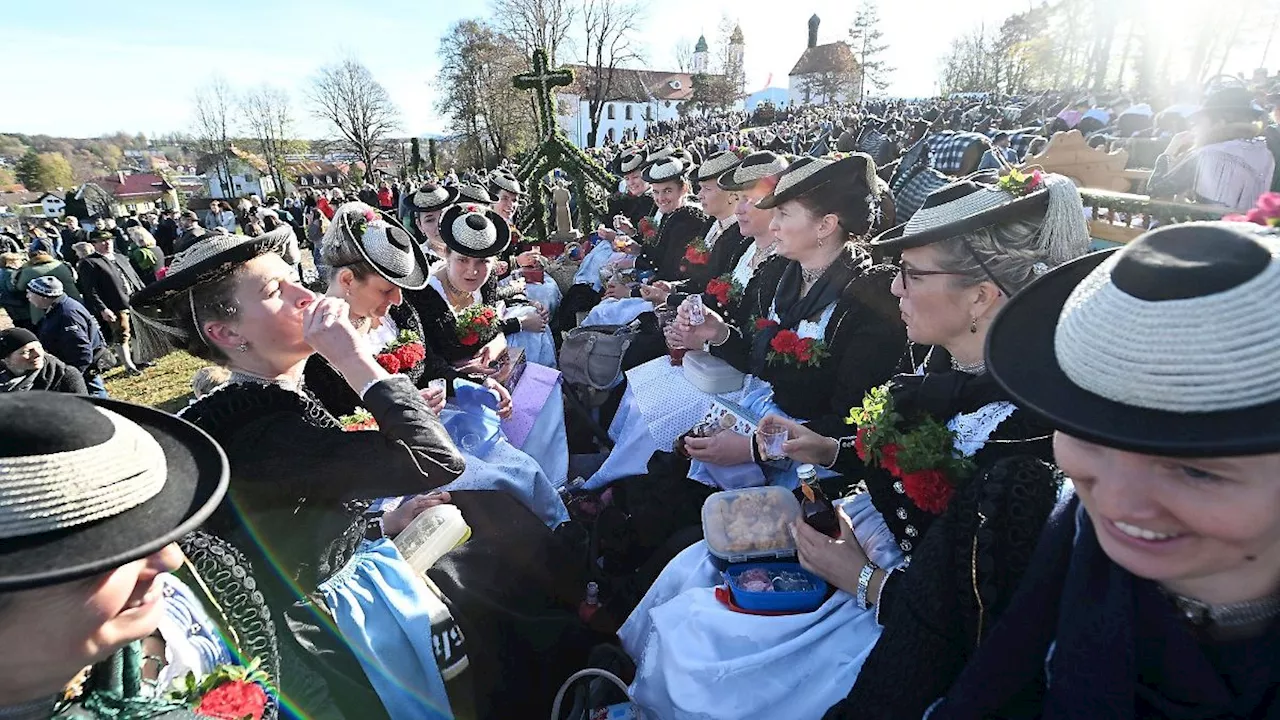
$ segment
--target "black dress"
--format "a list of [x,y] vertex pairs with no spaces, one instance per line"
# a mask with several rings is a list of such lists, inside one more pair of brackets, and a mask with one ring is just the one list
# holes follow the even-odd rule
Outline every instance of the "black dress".
[[624,192],[619,192],[611,195],[608,201],[606,214],[610,219],[617,215],[621,215],[627,218],[637,228],[642,218],[652,216],[657,210],[656,204],[649,192],[637,196]]
[[[835,466],[847,480],[861,480],[858,491],[866,491],[910,562],[904,569],[892,572],[884,582],[876,612],[883,631],[846,699],[829,709],[825,720],[849,718],[918,718],[947,689],[1006,608],[1032,556],[1040,532],[1056,502],[1062,478],[1047,462],[1052,459],[1051,429],[1028,411],[1014,409],[994,430],[972,456],[975,470],[968,480],[956,485],[951,500],[939,516],[921,509],[904,493],[903,484],[880,467],[866,468],[856,455],[853,427],[846,427]],[[953,371],[946,351],[936,347],[927,360],[925,375],[898,375],[890,386],[896,408],[907,426],[927,416],[943,422],[961,414],[977,413],[1009,398],[987,374],[975,376]]]
[[[463,345],[457,334],[457,319],[447,300],[436,290],[429,286],[417,291],[404,292],[406,303],[414,309],[421,321],[428,355],[435,355],[450,364],[466,361],[474,356],[480,347]],[[500,290],[492,277],[480,290],[482,304],[493,306],[501,299],[510,304],[527,303],[523,295],[510,295],[500,298]],[[501,332],[510,335],[521,331],[520,319],[512,318],[501,321]]]
[[[228,499],[205,528],[235,543],[262,569],[259,581],[271,607],[279,609],[278,628],[282,643],[294,642],[308,665],[322,676],[340,713],[349,719],[387,717],[361,666],[314,597],[317,586],[347,563],[365,538],[371,519],[364,514],[372,498],[418,493],[446,484],[462,473],[463,463],[437,418],[426,409],[413,384],[406,377],[394,377],[372,386],[361,401],[379,423],[378,432],[342,432],[332,414],[307,391],[294,392],[275,385],[236,383],[220,388],[183,411],[182,416],[210,433],[226,450],[233,473]],[[566,675],[581,667],[593,638],[577,619],[576,610],[585,586],[571,555],[545,525],[515,500],[501,492],[461,491],[450,494],[474,532],[465,544],[445,555],[428,573],[462,632],[470,667],[446,684],[459,717],[517,717],[523,709],[545,707]],[[280,680],[286,697],[295,698],[287,672]],[[323,708],[303,708],[303,712],[319,714]]]
[[657,236],[651,240],[640,238],[642,249],[636,260],[636,268],[655,270],[655,278],[661,280],[681,280],[686,278],[681,271],[681,263],[690,244],[695,240],[702,238],[709,223],[709,217],[701,209],[694,206],[681,206],[671,213],[663,216],[660,223]]

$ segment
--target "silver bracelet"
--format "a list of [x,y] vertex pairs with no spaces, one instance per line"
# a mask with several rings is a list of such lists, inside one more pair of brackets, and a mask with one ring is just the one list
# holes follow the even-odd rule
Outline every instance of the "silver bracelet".
[[856,595],[856,599],[858,606],[864,609],[870,609],[870,605],[867,598],[870,582],[875,571],[880,568],[869,560],[862,568],[859,576]]

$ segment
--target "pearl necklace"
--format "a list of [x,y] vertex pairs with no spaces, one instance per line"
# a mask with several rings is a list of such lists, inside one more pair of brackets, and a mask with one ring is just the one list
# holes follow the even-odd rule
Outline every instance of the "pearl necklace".
[[953,370],[973,375],[979,375],[985,372],[985,361],[981,360],[973,364],[964,364],[957,361],[953,355],[950,359],[950,365]]

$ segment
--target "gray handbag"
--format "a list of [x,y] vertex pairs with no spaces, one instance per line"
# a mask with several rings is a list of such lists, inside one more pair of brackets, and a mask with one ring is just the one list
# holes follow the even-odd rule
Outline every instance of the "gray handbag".
[[576,327],[566,335],[560,351],[559,368],[566,382],[587,391],[588,401],[593,406],[603,402],[610,390],[621,382],[623,357],[639,332],[641,323],[637,320],[625,325],[604,325]]

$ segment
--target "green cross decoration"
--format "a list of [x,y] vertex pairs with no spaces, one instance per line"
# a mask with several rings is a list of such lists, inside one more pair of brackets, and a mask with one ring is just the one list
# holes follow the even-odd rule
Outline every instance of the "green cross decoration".
[[545,135],[555,126],[554,105],[552,101],[552,88],[571,85],[574,78],[573,71],[568,69],[552,70],[548,69],[545,51],[537,48],[532,55],[532,72],[518,74],[513,77],[514,86],[519,89],[532,90],[537,94],[539,114],[538,119],[541,133]]

